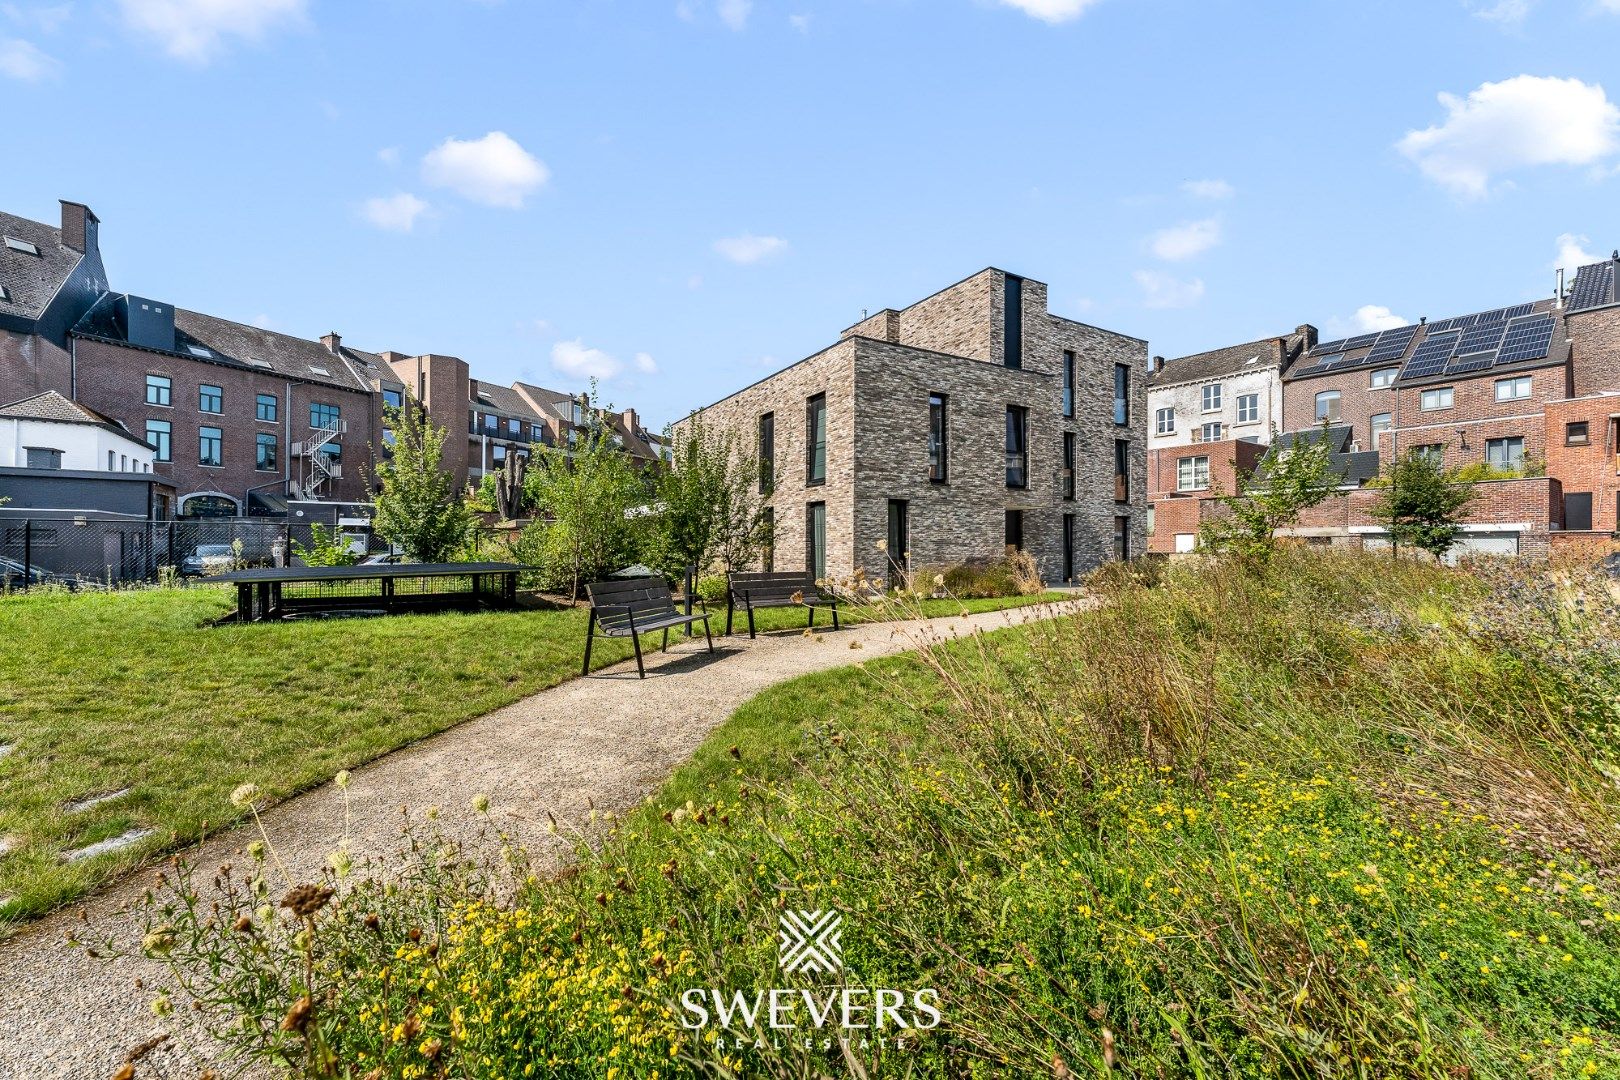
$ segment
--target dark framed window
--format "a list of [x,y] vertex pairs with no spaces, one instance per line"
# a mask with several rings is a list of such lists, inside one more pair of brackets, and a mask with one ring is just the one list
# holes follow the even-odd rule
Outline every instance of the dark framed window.
[[201,466],[222,466],[222,430],[217,427],[200,427],[198,431],[199,435],[199,442],[198,461]]
[[1004,298],[1004,363],[1007,368],[1022,369],[1022,289],[1023,279],[1012,275],[1006,275]]
[[204,384],[199,386],[199,412],[219,414],[223,412],[223,391],[221,387]]
[[1062,438],[1062,499],[1071,501],[1075,498],[1076,486],[1075,474],[1076,462],[1077,434],[1073,432],[1064,432]]
[[256,449],[255,468],[260,471],[275,471],[278,467],[278,438],[275,434],[259,433],[256,437]]
[[1022,510],[1011,509],[1005,511],[1004,520],[1004,527],[1005,545],[1008,553],[1019,552],[1024,549],[1024,514]]
[[60,470],[62,466],[63,451],[52,448],[31,448],[25,448],[26,467],[30,469],[51,470]]
[[812,396],[807,401],[807,484],[820,484],[826,481],[827,441],[828,437],[826,397],[824,393]]
[[907,500],[891,499],[887,505],[887,550],[888,572],[891,582],[897,582],[909,566],[909,504]]
[[342,449],[341,444],[333,442],[321,446],[317,452],[329,463],[336,463],[341,461]]
[[1009,404],[1006,408],[1005,435],[1006,473],[1006,486],[1010,488],[1026,488],[1028,484],[1028,414],[1026,408]]
[[145,428],[145,441],[155,448],[154,460],[158,462],[172,462],[172,422],[148,419]]
[[1114,423],[1121,426],[1130,424],[1130,407],[1129,403],[1130,387],[1130,365],[1116,363],[1114,377]]
[[1486,440],[1486,462],[1494,468],[1516,469],[1522,466],[1524,457],[1524,437],[1505,437]]
[[1062,518],[1063,574],[1064,583],[1072,583],[1075,578],[1075,531],[1076,515],[1072,513],[1064,513]]
[[403,407],[403,389],[397,389],[383,388],[382,393],[385,404],[390,407],[397,408]]
[[1588,531],[1592,529],[1592,517],[1593,497],[1591,492],[1577,493],[1572,492],[1564,494],[1564,522],[1563,526],[1565,531]]
[[1130,465],[1130,441],[1115,439],[1114,444],[1114,500],[1120,503],[1128,502],[1130,498],[1129,471]]
[[763,507],[762,512],[761,539],[761,570],[768,573],[774,571],[775,529],[774,507]]
[[538,443],[542,442],[544,437],[544,429],[542,425],[537,423],[530,423],[530,438],[531,442]]
[[1114,550],[1115,558],[1121,561],[1126,561],[1131,557],[1130,546],[1130,518],[1126,516],[1116,516],[1114,520]]
[[146,404],[167,407],[172,406],[172,380],[168,377],[148,374],[146,378]]
[[484,413],[485,430],[488,434],[495,435],[499,429],[499,417],[491,413]]
[[1585,421],[1566,423],[1566,446],[1587,445],[1589,441],[1589,423]]
[[521,437],[522,427],[522,421],[516,418],[508,418],[507,423],[507,431],[509,436],[515,439]]
[[503,445],[497,444],[492,447],[492,459],[495,464],[501,464],[505,462],[507,448]]
[[760,415],[758,421],[757,444],[757,455],[759,472],[758,489],[761,494],[770,494],[774,489],[775,466],[774,461],[774,412],[768,412]]
[[1075,354],[1073,350],[1063,350],[1062,388],[1062,415],[1067,418],[1073,417],[1075,413]]
[[310,404],[310,428],[330,428],[338,426],[341,421],[341,409],[338,405],[326,403],[314,402]]
[[929,396],[929,418],[928,451],[929,480],[933,483],[943,484],[948,482],[948,400],[945,394],[934,393]]
[[277,396],[273,394],[262,394],[256,394],[256,419],[260,421],[273,422],[278,421],[279,409],[279,402]]
[[810,572],[814,581],[824,581],[827,576],[827,519],[826,504],[822,502],[807,503],[806,514],[806,567]]
[[1444,465],[1444,458],[1445,444],[1440,443],[1419,444],[1411,448],[1413,455],[1426,458],[1438,465]]

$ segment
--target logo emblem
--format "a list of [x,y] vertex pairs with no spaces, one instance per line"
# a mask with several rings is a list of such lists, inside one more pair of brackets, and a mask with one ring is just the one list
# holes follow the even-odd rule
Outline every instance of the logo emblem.
[[780,918],[779,947],[779,965],[784,971],[826,974],[833,974],[842,966],[840,932],[842,917],[837,911],[809,911],[796,910],[784,912]]

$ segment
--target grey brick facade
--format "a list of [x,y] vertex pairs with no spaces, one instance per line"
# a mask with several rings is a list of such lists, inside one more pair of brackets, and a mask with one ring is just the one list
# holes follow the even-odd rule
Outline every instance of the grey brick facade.
[[[887,559],[878,546],[887,537],[890,500],[906,501],[912,567],[998,556],[1005,551],[1007,511],[1022,511],[1024,545],[1051,584],[1065,580],[1064,515],[1074,515],[1071,579],[1115,556],[1115,519],[1123,520],[1128,555],[1145,551],[1145,475],[1146,342],[1048,314],[1046,285],[1012,276],[1020,306],[1021,367],[1006,366],[1008,273],[989,268],[904,310],[883,310],[846,330],[840,342],[697,413],[710,427],[725,427],[753,446],[763,413],[774,416],[776,482],[769,500],[776,521],[775,569],[800,569],[808,565],[807,506],[827,504],[827,573],[836,579],[862,569],[872,578],[888,577]],[[1008,487],[1005,436],[1008,405],[1028,410],[1028,482],[1025,488]],[[807,401],[815,394],[826,394],[828,438],[825,483],[809,483]],[[930,398],[934,393],[947,398],[947,476],[943,484],[929,479]],[[1129,370],[1128,418],[1114,424],[1115,365]],[[1075,436],[1075,497],[1064,497],[1063,450],[1065,432]],[[1064,352],[1074,353],[1074,416],[1062,415]],[[1124,491],[1116,488],[1115,441],[1125,443]]]

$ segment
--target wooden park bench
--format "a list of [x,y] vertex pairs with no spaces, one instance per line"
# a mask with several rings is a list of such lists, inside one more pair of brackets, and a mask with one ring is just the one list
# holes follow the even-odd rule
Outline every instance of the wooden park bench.
[[662,576],[605,581],[587,585],[587,592],[591,605],[582,675],[589,673],[593,638],[598,629],[607,637],[632,637],[640,678],[646,678],[639,635],[648,631],[663,630],[663,650],[668,650],[669,628],[703,622],[709,653],[714,652],[706,611],[686,615],[676,608],[670,587]]
[[731,635],[734,612],[739,606],[746,610],[750,639],[756,636],[754,611],[759,608],[796,606],[801,604],[809,610],[807,626],[814,626],[816,607],[827,607],[831,610],[833,629],[839,629],[839,616],[836,596],[818,587],[807,572],[768,572],[764,573],[728,573],[728,592],[726,634]]

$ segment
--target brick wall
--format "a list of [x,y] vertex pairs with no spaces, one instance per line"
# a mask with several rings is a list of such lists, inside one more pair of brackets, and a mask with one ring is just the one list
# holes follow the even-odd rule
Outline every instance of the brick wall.
[[1336,391],[1340,394],[1340,423],[1352,427],[1354,438],[1363,450],[1375,449],[1370,418],[1376,414],[1396,412],[1395,391],[1390,387],[1376,388],[1371,387],[1372,371],[1382,369],[1364,368],[1347,372],[1287,381],[1284,387],[1284,431],[1297,431],[1317,426],[1316,397],[1321,392]]
[[48,390],[54,390],[70,396],[70,354],[64,349],[37,335],[0,330],[0,405]]
[[470,408],[470,366],[457,357],[435,354],[400,358],[388,353],[390,367],[405,386],[426,408],[431,423],[447,431],[441,456],[443,467],[452,474],[454,490],[460,491],[466,486],[470,467],[475,466],[479,459],[479,443],[468,438],[468,415]]
[[[1547,472],[1561,481],[1565,495],[1587,493],[1592,496],[1592,529],[1601,532],[1613,532],[1620,528],[1616,515],[1620,486],[1620,450],[1616,443],[1616,413],[1620,413],[1620,394],[1614,392],[1547,404],[1544,416]],[[1586,442],[1572,445],[1569,441],[1569,426],[1578,423],[1586,424]]]
[[1212,500],[1189,497],[1168,497],[1154,501],[1154,530],[1147,549],[1155,553],[1169,554],[1176,551],[1176,539],[1178,535],[1197,536],[1204,517],[1205,509],[1211,504]]
[[1578,397],[1600,392],[1620,390],[1620,305],[1567,314],[1563,323],[1571,342],[1573,376],[1570,395]]
[[[1505,373],[1486,372],[1484,377],[1402,387],[1396,392],[1395,427],[1379,450],[1400,453],[1420,444],[1441,443],[1446,445],[1444,463],[1447,469],[1486,460],[1488,439],[1517,436],[1523,438],[1525,457],[1544,460],[1547,449],[1544,424],[1541,417],[1545,403],[1567,397],[1568,369],[1564,364],[1538,369]],[[1531,397],[1498,403],[1495,399],[1496,383],[1506,378],[1529,377],[1532,383]],[[1445,386],[1454,388],[1452,408],[1427,411],[1421,409],[1422,392]]]
[[[1218,494],[1234,494],[1237,489],[1237,478],[1240,471],[1252,471],[1269,448],[1264,444],[1235,440],[1223,440],[1218,442],[1178,446],[1151,450],[1148,455],[1147,478],[1149,497],[1189,494],[1206,497]],[[1199,493],[1178,492],[1178,470],[1181,459],[1202,456],[1209,458],[1210,485],[1206,492]]]

